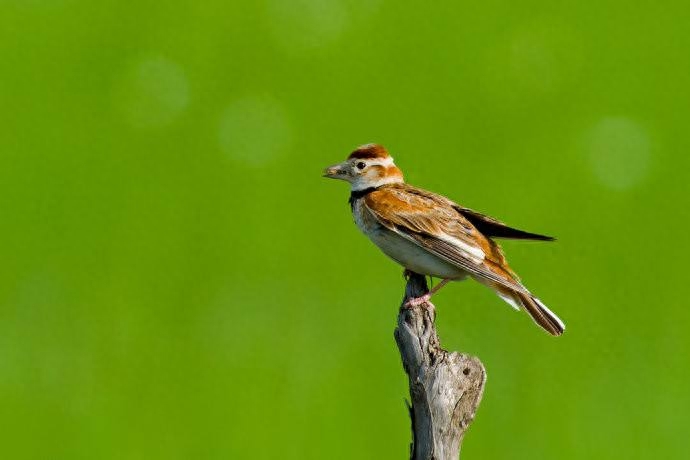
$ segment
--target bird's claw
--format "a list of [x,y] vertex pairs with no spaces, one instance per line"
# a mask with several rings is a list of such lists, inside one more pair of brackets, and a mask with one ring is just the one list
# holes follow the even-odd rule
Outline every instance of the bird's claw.
[[430,301],[431,295],[428,293],[424,295],[419,297],[417,297],[409,298],[404,304],[405,307],[410,308],[422,305],[422,304],[426,303],[430,305],[433,309],[433,303],[432,305]]

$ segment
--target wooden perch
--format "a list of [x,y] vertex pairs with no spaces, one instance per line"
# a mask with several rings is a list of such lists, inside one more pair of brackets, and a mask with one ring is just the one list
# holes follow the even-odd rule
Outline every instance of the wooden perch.
[[[398,317],[398,324],[394,334],[409,381],[411,403],[408,407],[412,423],[413,440],[410,449],[410,459],[415,460],[455,460],[459,458],[460,448],[465,432],[473,419],[480,403],[486,378],[485,368],[478,358],[455,352],[450,353],[441,348],[435,325],[435,312],[432,304],[426,303],[416,307],[401,306]],[[408,298],[421,296],[428,292],[425,276],[410,272],[406,288],[404,303]]]

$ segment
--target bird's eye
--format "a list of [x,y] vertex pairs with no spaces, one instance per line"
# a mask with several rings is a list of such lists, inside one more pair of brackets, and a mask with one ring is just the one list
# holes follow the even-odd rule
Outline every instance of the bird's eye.
[[359,170],[363,170],[365,168],[366,164],[363,162],[358,162],[356,165],[356,166]]

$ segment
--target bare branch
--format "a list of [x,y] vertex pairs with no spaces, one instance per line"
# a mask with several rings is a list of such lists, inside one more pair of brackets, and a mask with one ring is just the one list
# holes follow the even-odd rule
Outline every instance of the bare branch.
[[[435,311],[429,302],[416,307],[401,306],[398,317],[398,325],[395,331],[395,337],[409,382],[411,400],[410,415],[412,421],[413,441],[411,445],[411,460],[458,460],[463,437],[476,412],[481,400],[486,377],[485,368],[478,358],[455,352],[450,353],[441,348],[435,325]],[[425,276],[411,273],[408,279],[405,298],[418,297],[428,292]]]

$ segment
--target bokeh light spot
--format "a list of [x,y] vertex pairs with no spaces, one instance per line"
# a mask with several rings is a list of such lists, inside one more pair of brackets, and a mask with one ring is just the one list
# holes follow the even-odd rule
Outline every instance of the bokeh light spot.
[[644,179],[649,170],[650,150],[650,142],[648,133],[641,125],[627,118],[621,117],[608,117],[602,119],[585,134],[585,146],[594,173],[601,183],[610,188],[618,190],[626,190],[636,185]]
[[239,161],[252,166],[261,166],[275,159],[289,147],[291,132],[287,118],[281,105],[272,98],[265,96],[250,96],[239,100],[229,106],[221,117],[219,131],[219,141],[222,151],[232,158]]
[[491,95],[501,101],[510,101],[512,105],[517,100],[533,101],[535,97],[551,97],[558,92],[568,88],[578,80],[582,65],[582,45],[576,32],[566,24],[554,19],[540,18],[526,23],[489,42],[494,45],[487,47],[485,74],[482,84]]
[[349,13],[340,0],[298,0],[290,2],[279,0],[270,0],[267,9],[272,30],[279,44],[294,51],[325,46],[331,43],[339,37],[349,23]]
[[189,85],[184,71],[178,64],[162,57],[154,57],[136,63],[128,69],[121,81],[116,93],[117,103],[126,120],[132,125],[139,128],[158,127],[164,126],[172,122],[187,106],[189,102]]
[[511,63],[514,76],[527,87],[546,91],[551,90],[558,84],[559,62],[556,58],[556,53],[550,42],[542,37],[536,37],[533,35],[524,34],[516,36],[512,43],[511,50]]

